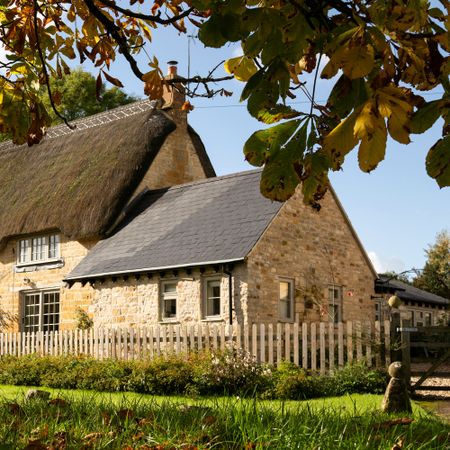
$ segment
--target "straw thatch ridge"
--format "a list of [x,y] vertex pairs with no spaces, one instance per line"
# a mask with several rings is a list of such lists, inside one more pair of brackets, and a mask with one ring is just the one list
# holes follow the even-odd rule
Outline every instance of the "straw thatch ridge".
[[0,148],[0,249],[9,236],[33,233],[57,228],[68,237],[76,239],[102,236],[114,221],[140,182],[166,138],[177,126],[162,112],[154,110],[149,102],[137,102],[134,107],[129,105],[79,121],[74,132],[60,126],[52,128],[45,139],[38,145],[30,147],[4,143]]

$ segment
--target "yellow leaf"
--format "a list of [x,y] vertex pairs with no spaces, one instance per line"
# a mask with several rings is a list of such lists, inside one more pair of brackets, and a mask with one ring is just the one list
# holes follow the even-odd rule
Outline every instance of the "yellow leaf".
[[377,89],[376,96],[379,113],[388,119],[388,126],[389,134],[396,140],[401,143],[406,144],[410,143],[409,133],[410,135],[410,119],[413,111],[413,107],[408,100],[406,92],[401,88],[392,85]]
[[237,80],[246,82],[256,73],[258,69],[252,59],[246,56],[239,56],[241,57],[232,58],[228,60],[224,63],[224,67],[227,72],[234,75]]
[[358,139],[368,138],[374,133],[376,125],[377,118],[379,117],[379,114],[373,101],[374,100],[368,100],[363,106],[360,113],[357,118],[355,122],[354,131],[355,137],[360,138]]
[[374,49],[372,45],[366,44],[359,39],[351,39],[337,49],[330,57],[333,64],[341,67],[345,75],[351,79],[361,78],[369,74],[372,70],[374,66]]
[[343,162],[345,155],[357,145],[358,141],[354,134],[354,128],[356,119],[360,110],[356,110],[345,119],[340,122],[324,139],[322,147],[325,152],[333,162],[333,168],[338,169]]
[[321,78],[324,79],[330,79],[336,75],[339,69],[339,67],[334,61],[330,59],[323,69],[321,73]]
[[144,93],[149,96],[150,99],[160,99],[163,94],[163,85],[164,83],[159,74],[159,71],[155,69],[150,71],[143,75],[142,79],[144,82]]
[[384,159],[386,145],[387,135],[385,120],[379,113],[374,102],[370,99],[364,106],[355,123],[354,131],[356,136],[361,138],[361,142],[358,153],[358,158],[360,169],[368,173],[375,168],[380,161]]

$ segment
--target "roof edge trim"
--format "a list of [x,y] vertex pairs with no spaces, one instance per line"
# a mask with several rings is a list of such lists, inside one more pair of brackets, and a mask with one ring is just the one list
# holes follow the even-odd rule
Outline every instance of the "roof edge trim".
[[368,265],[373,274],[375,279],[378,279],[378,274],[363,245],[356,231],[351,222],[351,221],[338,197],[338,196],[330,182],[329,189],[333,196],[344,218],[348,225],[350,230]]
[[88,275],[67,277],[62,281],[75,281],[108,276],[117,276],[121,275],[130,274],[159,271],[164,270],[194,267],[197,267],[207,265],[223,264],[232,262],[243,261],[244,257],[236,258],[222,260],[208,261],[192,263],[186,263],[182,264],[165,266],[153,267],[138,269],[133,269],[121,271],[110,272],[90,274]]

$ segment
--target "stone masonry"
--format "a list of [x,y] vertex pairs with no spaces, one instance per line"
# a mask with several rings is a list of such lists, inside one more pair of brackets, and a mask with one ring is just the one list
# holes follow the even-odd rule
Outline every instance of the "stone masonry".
[[296,194],[284,205],[247,258],[248,278],[248,314],[247,318],[248,322],[276,322],[278,317],[279,279],[293,280],[295,288],[295,300],[294,317],[298,322],[328,320],[328,288],[334,285],[342,289],[342,320],[374,320],[374,307],[370,296],[374,294],[374,280],[376,276],[370,265],[345,214],[339,205],[334,193],[328,192],[323,201],[321,211],[317,212],[302,203],[301,191],[297,190]]

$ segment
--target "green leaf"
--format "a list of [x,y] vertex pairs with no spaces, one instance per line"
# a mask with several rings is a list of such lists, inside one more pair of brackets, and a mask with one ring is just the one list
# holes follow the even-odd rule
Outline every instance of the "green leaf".
[[310,153],[305,157],[303,169],[304,173],[302,177],[302,191],[304,202],[312,206],[316,209],[320,209],[320,206],[318,202],[325,194],[329,186],[328,170],[330,169],[327,156],[320,150],[314,153]]
[[198,35],[200,40],[207,46],[215,48],[220,48],[228,42],[227,38],[223,36],[221,29],[222,23],[222,16],[214,15],[206,22],[202,26],[199,31]]
[[[294,120],[282,123],[267,129],[257,131],[251,135],[251,136],[244,145],[244,154],[247,161],[251,164],[257,166],[261,166],[269,159],[270,155],[279,150],[294,133],[301,123],[301,120]],[[296,136],[288,145],[292,142],[298,143],[298,137]],[[292,144],[288,150],[292,150]]]
[[251,77],[246,84],[242,92],[241,96],[240,101],[243,101],[249,97],[252,93],[259,85],[262,81],[263,81],[265,73],[265,69],[261,69]]
[[328,98],[327,105],[331,112],[341,118],[348,116],[353,109],[364,103],[367,99],[367,91],[364,79],[359,79],[351,80],[343,73],[334,86]]
[[[280,201],[285,201],[290,198],[293,194],[300,181],[296,168],[301,165],[301,161],[306,147],[306,138],[308,122],[305,122],[288,143],[284,147],[279,145],[280,139],[276,139],[272,145],[272,150],[265,164],[261,177],[261,182],[260,187],[263,195],[273,200]],[[282,140],[289,134],[300,121],[292,121],[285,124],[285,129],[278,135]],[[279,125],[273,128],[281,127]]]
[[442,100],[436,100],[423,104],[412,116],[410,122],[410,127],[411,133],[418,134],[424,133],[427,130],[437,121],[440,115],[439,105]]
[[442,187],[450,186],[450,136],[446,136],[435,143],[428,153],[426,159],[426,169],[429,176],[435,179],[439,186]]

